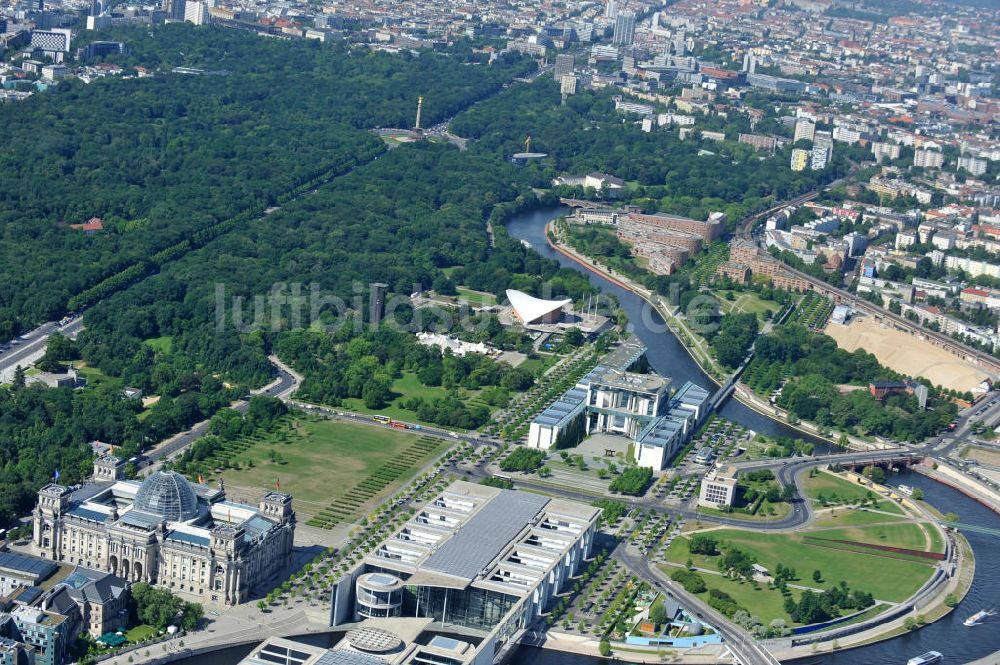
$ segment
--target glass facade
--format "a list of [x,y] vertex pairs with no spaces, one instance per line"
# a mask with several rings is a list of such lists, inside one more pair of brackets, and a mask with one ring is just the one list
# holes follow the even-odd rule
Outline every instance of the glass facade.
[[198,516],[197,498],[187,479],[173,471],[155,472],[144,480],[138,491],[133,505],[135,510],[164,518],[169,522],[186,521]]
[[436,621],[479,630],[489,631],[496,627],[519,600],[518,597],[494,591],[470,587],[463,590],[424,586],[419,587],[409,586],[404,605],[404,616],[430,617]]

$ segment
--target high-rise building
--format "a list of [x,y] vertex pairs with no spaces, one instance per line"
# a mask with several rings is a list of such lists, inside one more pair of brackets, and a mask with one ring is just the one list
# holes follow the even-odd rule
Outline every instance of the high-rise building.
[[561,81],[564,76],[573,74],[575,64],[575,60],[573,54],[560,54],[556,56],[554,70],[554,80]]
[[577,93],[578,80],[575,75],[570,74],[563,76],[560,80],[560,91],[562,95],[573,95]]
[[943,164],[943,155],[940,151],[931,149],[917,149],[914,154],[914,166],[922,168],[941,168]]
[[208,22],[208,6],[206,2],[195,0],[188,0],[185,4],[184,16],[184,20],[195,25],[202,25]]
[[72,34],[70,29],[56,29],[46,30],[33,30],[31,33],[31,47],[34,49],[39,49],[46,52],[57,53],[67,53],[70,49]]
[[607,18],[615,18],[618,13],[617,4],[616,0],[608,0],[605,10],[604,16]]
[[181,22],[185,20],[186,0],[164,0],[163,9],[166,15],[165,18],[168,20]]
[[636,21],[634,13],[629,12],[620,12],[616,17],[613,38],[613,45],[626,46],[630,45],[634,42]]
[[983,175],[986,171],[988,166],[986,160],[972,156],[965,155],[959,158],[957,164],[958,168],[968,171],[971,175],[976,176]]
[[894,160],[899,158],[900,154],[900,146],[896,144],[881,142],[874,142],[872,145],[872,152],[878,162],[882,162],[885,159]]
[[381,323],[385,313],[385,302],[388,285],[383,283],[372,283],[370,286],[370,314],[369,318],[370,322],[373,326],[377,326]]
[[793,149],[791,156],[790,167],[792,171],[804,171],[809,162],[810,156],[810,151],[802,149]]
[[811,170],[821,170],[825,168],[829,162],[830,156],[830,149],[826,146],[815,146],[810,153],[811,157],[810,166]]
[[796,121],[793,142],[797,142],[800,140],[806,140],[813,141],[815,136],[815,124],[809,120],[804,118],[800,118]]

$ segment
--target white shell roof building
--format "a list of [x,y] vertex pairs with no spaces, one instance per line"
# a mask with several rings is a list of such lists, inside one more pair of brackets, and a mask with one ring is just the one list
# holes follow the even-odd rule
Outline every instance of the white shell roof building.
[[523,324],[544,323],[553,323],[559,320],[562,314],[562,308],[571,303],[572,299],[554,300],[547,300],[534,297],[518,290],[508,289],[506,295],[511,305],[513,316]]

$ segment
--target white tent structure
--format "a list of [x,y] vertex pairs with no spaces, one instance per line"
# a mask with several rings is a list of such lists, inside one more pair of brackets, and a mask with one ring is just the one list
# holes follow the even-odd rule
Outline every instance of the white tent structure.
[[511,305],[513,316],[524,324],[543,323],[553,323],[558,321],[563,307],[571,303],[571,299],[557,300],[546,300],[537,298],[517,290],[509,289],[505,293]]

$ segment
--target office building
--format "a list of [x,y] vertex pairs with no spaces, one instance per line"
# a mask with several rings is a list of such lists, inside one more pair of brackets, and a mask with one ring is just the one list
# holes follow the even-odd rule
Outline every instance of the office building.
[[649,421],[634,440],[634,460],[638,466],[650,468],[655,472],[664,469],[693,434],[705,415],[710,395],[708,391],[688,381],[670,400],[661,417]]
[[526,446],[549,450],[557,444],[561,435],[575,422],[580,422],[587,434],[601,433],[618,434],[633,440],[633,459],[639,465],[659,471],[664,468],[705,417],[710,395],[708,391],[690,382],[685,383],[671,398],[669,391],[669,380],[654,374],[637,374],[628,371],[645,352],[645,347],[631,340],[617,349],[534,419],[530,425]]
[[618,14],[617,1],[615,0],[607,0],[604,15],[607,18],[616,18]]
[[331,595],[331,626],[363,620],[362,629],[369,626],[390,630],[408,619],[429,619],[442,627],[480,639],[472,663],[491,663],[518,640],[587,563],[601,510],[584,504],[528,493],[457,481],[416,511],[411,518],[381,543],[335,585]]
[[69,52],[72,37],[71,30],[67,29],[53,29],[49,30],[33,30],[31,33],[31,39],[30,44],[33,49],[39,49],[46,52],[59,52],[64,53]]
[[64,586],[58,586],[48,591],[35,587],[21,588],[11,596],[3,599],[0,614],[0,635],[11,652],[22,656],[11,663],[31,663],[35,665],[60,665],[66,660],[70,647],[74,645],[81,623],[79,608]]
[[943,164],[943,155],[940,151],[931,149],[917,149],[914,154],[914,166],[922,168],[941,168]]
[[50,561],[11,552],[0,552],[0,596],[9,596],[17,587],[30,587],[37,586],[56,572],[58,566]]
[[633,44],[635,35],[635,29],[636,21],[635,14],[630,12],[619,12],[615,18],[615,22],[612,43],[617,46],[628,46]]
[[66,588],[69,595],[76,602],[81,614],[81,631],[86,632],[95,639],[105,634],[125,629],[129,622],[129,609],[130,591],[128,583],[120,577],[100,571],[79,567],[58,583]]
[[485,665],[493,661],[483,657],[476,659],[480,652],[470,643],[454,637],[434,634],[430,629],[434,627],[431,619],[393,619],[381,622],[369,621],[362,627],[351,630],[331,649],[280,638],[270,638],[247,655],[238,665],[368,665]]
[[702,506],[717,508],[733,505],[735,497],[737,482],[737,469],[733,465],[713,468],[703,479],[701,483],[698,504]]
[[87,59],[100,58],[115,54],[121,54],[126,55],[130,53],[130,47],[126,44],[121,42],[103,41],[96,41],[89,44],[84,49],[78,49],[78,56]]
[[184,17],[184,21],[192,23],[195,25],[202,25],[208,22],[209,18],[208,9],[208,5],[205,1],[192,0],[188,0],[185,4]]
[[185,20],[186,6],[186,0],[164,0],[163,9],[167,20],[180,22]]
[[44,57],[49,57],[54,63],[61,63],[70,49],[72,35],[70,29],[51,29],[49,30],[32,30],[30,38],[30,44],[33,51],[40,51]]
[[295,525],[290,496],[279,492],[267,492],[256,507],[226,500],[224,489],[192,483],[174,471],[155,472],[142,481],[121,480],[123,461],[108,454],[95,460],[94,480],[74,490],[52,482],[38,491],[38,503],[34,511],[34,546],[44,558],[84,566],[117,575],[131,582],[146,582],[162,586],[177,594],[198,601],[215,601],[231,605],[246,601],[253,587],[272,580],[290,561]]

